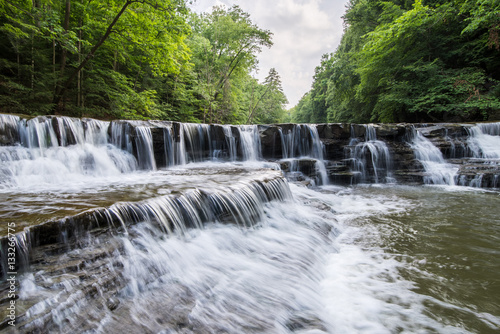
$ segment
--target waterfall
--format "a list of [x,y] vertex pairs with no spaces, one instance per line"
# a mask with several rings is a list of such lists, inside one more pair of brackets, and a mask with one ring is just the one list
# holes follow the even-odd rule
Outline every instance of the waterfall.
[[[498,189],[461,191],[455,187],[410,187],[425,174],[425,183],[482,187],[498,186],[500,177],[496,155],[497,125],[437,125],[409,133],[409,125],[351,125],[341,124],[252,126],[191,124],[161,121],[103,121],[50,116],[27,119],[0,114],[0,212],[0,282],[3,332],[81,333],[321,333],[392,332],[480,333],[500,330],[495,288],[491,283],[500,275],[498,263],[500,221]],[[384,182],[398,176],[398,183],[379,186],[313,186],[327,183],[326,167],[331,176],[341,175],[347,184],[355,171],[367,182]],[[8,307],[16,304],[15,327],[10,329]],[[461,158],[450,165],[440,152],[450,152],[446,157]],[[468,155],[463,158],[460,143],[467,143]],[[8,296],[9,289],[15,289],[15,296]],[[347,156],[354,167],[349,169]],[[293,173],[304,173],[293,179]]]
[[39,156],[43,156],[46,150],[46,149],[59,146],[56,133],[52,125],[52,120],[44,117],[39,117],[27,121],[23,120],[21,121],[20,134],[22,145],[32,150],[33,153]]
[[60,142],[60,146],[65,146],[78,144],[82,145],[85,140],[84,130],[82,121],[79,119],[73,119],[69,117],[59,117],[55,119],[58,125]]
[[165,166],[168,167],[173,166],[175,163],[175,142],[173,136],[172,130],[170,127],[167,127],[163,128],[164,149],[165,159]]
[[411,144],[410,144],[414,152],[416,159],[421,162],[425,170],[426,174],[424,177],[424,184],[434,184],[455,185],[455,177],[459,169],[453,165],[448,163],[445,161],[441,152],[437,147],[432,144],[432,142],[425,137],[417,130],[415,130]]
[[101,177],[115,175],[136,170],[137,163],[132,155],[121,149],[107,143],[107,134],[109,123],[92,120],[83,121],[66,117],[58,118],[37,117],[27,121],[14,118],[2,117],[1,121],[9,120],[1,126],[13,128],[13,122],[17,122],[19,144],[12,146],[0,146],[0,160],[2,164],[0,171],[0,188],[22,187],[27,189],[35,187],[40,184],[61,184],[69,182],[84,182],[85,177]]
[[207,124],[181,123],[181,136],[182,138],[179,147],[179,163],[181,164],[189,162],[200,162],[212,156],[213,152],[211,142],[209,125]]
[[323,155],[324,148],[319,136],[316,126],[312,125],[308,127],[311,134],[312,142],[311,147],[312,145],[312,155],[316,160],[316,166],[319,172],[320,176],[321,184],[325,185],[329,183],[328,180],[327,172],[324,160]]
[[500,123],[485,123],[481,124],[478,124],[468,129],[470,136],[467,142],[469,150],[473,158],[490,159],[500,159]]
[[111,142],[114,146],[131,154],[133,153],[133,149],[132,142],[130,138],[131,126],[129,123],[123,122],[113,122],[111,125],[111,139],[110,137]]
[[20,130],[21,124],[19,116],[4,114],[0,114],[0,143],[12,145],[20,141]]
[[236,161],[237,157],[237,150],[236,139],[233,134],[231,125],[222,125],[223,130],[225,137],[226,144],[228,148],[228,155],[229,161]]
[[85,119],[83,123],[85,131],[84,129],[85,142],[97,146],[103,146],[108,144],[109,140],[108,131],[110,124],[109,122],[92,119]]
[[315,167],[319,176],[317,179],[317,184],[328,184],[328,178],[325,164],[323,156],[323,151],[324,149],[315,124],[297,124],[287,130],[279,129],[281,139],[282,155],[284,160],[291,160],[290,167],[290,172],[301,172],[295,168],[301,165],[291,161],[296,159],[311,158],[315,160]]
[[149,127],[141,126],[136,126],[135,129],[136,133],[136,137],[135,139],[137,151],[138,163],[140,168],[146,170],[156,170],[156,165],[153,148],[153,142],[151,130]]
[[243,161],[256,161],[260,159],[261,155],[261,145],[259,133],[257,125],[243,125],[238,127],[240,134],[240,141]]
[[392,162],[389,150],[386,143],[377,139],[375,126],[371,125],[365,125],[365,142],[359,142],[353,134],[353,130],[351,128],[351,135],[349,157],[352,162],[353,170],[360,175],[360,182],[365,182],[369,181],[370,171],[373,176],[372,178],[374,183],[387,182],[394,182],[391,171],[392,171]]
[[285,159],[299,157],[321,158],[323,151],[315,125],[305,124],[292,125],[292,128],[281,132],[281,136],[283,153],[283,158]]

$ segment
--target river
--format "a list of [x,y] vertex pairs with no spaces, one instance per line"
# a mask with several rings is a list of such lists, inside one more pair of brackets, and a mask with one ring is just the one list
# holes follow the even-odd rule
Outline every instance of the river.
[[[76,147],[47,147],[39,157],[19,146],[3,148],[4,177],[0,193],[0,218],[16,224],[18,236],[50,219],[64,224],[74,222],[65,218],[95,208],[110,223],[78,235],[75,242],[65,239],[31,248],[29,266],[17,274],[16,328],[3,321],[0,331],[8,333],[48,332],[57,333],[417,333],[498,333],[500,329],[500,196],[499,191],[450,184],[411,186],[393,183],[344,186],[284,179],[278,164],[259,160],[255,151],[247,161],[186,162],[165,168],[139,168],[132,156],[113,147],[87,143]],[[54,166],[72,166],[68,161],[88,161],[90,156],[102,158],[83,172]],[[4,318],[8,319],[7,286],[4,281],[0,306]],[[106,165],[111,161],[119,168],[98,170],[95,166]],[[12,150],[19,156],[25,153],[30,157],[13,159]]]

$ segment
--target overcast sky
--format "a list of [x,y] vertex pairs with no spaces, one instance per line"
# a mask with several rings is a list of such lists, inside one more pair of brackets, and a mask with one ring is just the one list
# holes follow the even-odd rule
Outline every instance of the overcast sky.
[[197,12],[209,11],[215,5],[237,5],[250,15],[251,20],[260,28],[270,30],[273,34],[273,46],[269,49],[265,49],[258,55],[260,72],[255,76],[262,81],[266,76],[270,68],[274,67],[280,74],[284,91],[289,101],[288,109],[295,106],[302,96],[310,90],[315,67],[319,65],[322,54],[334,52],[340,42],[343,30],[341,17],[344,13],[347,0],[210,0],[196,0],[191,7]]

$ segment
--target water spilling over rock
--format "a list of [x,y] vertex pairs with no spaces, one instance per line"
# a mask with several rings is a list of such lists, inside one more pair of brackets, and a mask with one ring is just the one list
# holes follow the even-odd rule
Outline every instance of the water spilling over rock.
[[[14,288],[16,300],[2,294],[0,329],[6,332],[116,333],[120,332],[171,333],[316,333],[357,332],[361,327],[370,332],[482,332],[500,330],[500,311],[494,308],[495,278],[500,272],[493,255],[497,253],[497,193],[469,188],[498,188],[500,123],[476,124],[317,124],[287,124],[242,126],[151,121],[104,121],[50,116],[28,119],[0,114],[0,214],[1,272],[0,292]],[[477,285],[460,282],[477,300],[465,293],[449,298],[434,292],[447,290],[444,282],[460,281],[445,270],[448,265],[463,269],[459,277],[468,276],[469,258],[480,259],[489,270],[473,278]],[[439,238],[469,236],[458,241],[468,253],[454,260],[453,242],[437,247],[430,236],[451,225]],[[459,203],[473,203],[478,196],[487,211],[479,214]],[[15,329],[10,324],[8,305],[15,300]],[[450,224],[439,214],[447,207],[454,207]],[[453,264],[435,265],[446,251]],[[406,187],[405,185],[443,185],[447,187]],[[426,243],[415,253],[411,251],[422,242]],[[436,252],[418,258],[434,247]],[[474,219],[485,219],[478,222],[470,233]],[[489,284],[492,291],[483,291],[481,287]],[[425,290],[428,279],[434,288]]]

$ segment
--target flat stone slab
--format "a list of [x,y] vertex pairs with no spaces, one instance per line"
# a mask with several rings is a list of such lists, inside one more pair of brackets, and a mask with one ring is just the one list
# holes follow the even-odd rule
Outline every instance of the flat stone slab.
[[80,214],[86,211],[110,206],[118,202],[137,202],[148,199],[171,194],[179,194],[194,189],[210,192],[225,191],[229,188],[255,181],[264,181],[283,177],[281,171],[265,168],[261,164],[251,168],[229,163],[204,163],[186,165],[159,171],[124,174],[115,177],[91,178],[58,185],[34,185],[28,189],[13,188],[9,189],[0,189],[0,220],[6,223],[0,226],[0,237],[7,235],[7,222],[15,223],[15,232],[21,232],[24,228],[41,224],[48,221],[55,221],[63,218]]

